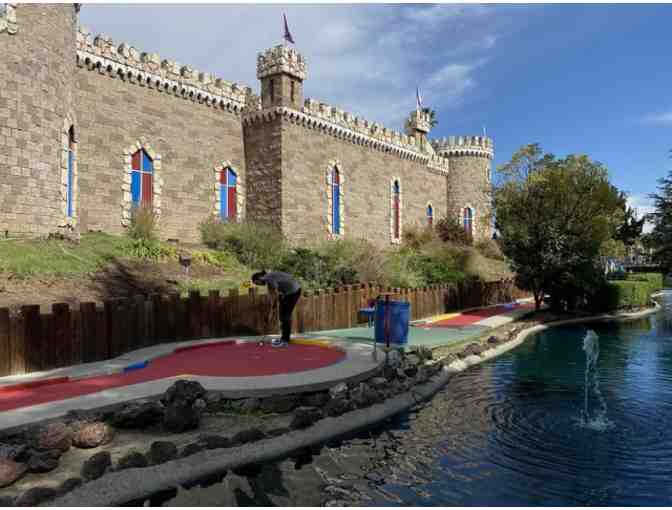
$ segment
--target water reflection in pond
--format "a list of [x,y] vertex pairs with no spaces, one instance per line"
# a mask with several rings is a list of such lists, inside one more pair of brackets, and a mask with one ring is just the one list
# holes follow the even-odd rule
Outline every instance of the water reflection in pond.
[[[170,504],[313,505],[461,505],[516,505],[668,505],[672,504],[672,305],[664,302],[664,309],[653,317],[626,323],[599,323],[551,329],[538,335],[510,353],[459,374],[429,403],[357,436],[330,444],[299,457],[264,466],[256,476],[227,475],[224,482],[202,489],[183,490]],[[582,419],[586,394],[586,354],[583,340],[590,329],[596,333],[600,349],[594,373],[611,427],[599,429],[584,426]],[[588,406],[600,403],[589,387]]]

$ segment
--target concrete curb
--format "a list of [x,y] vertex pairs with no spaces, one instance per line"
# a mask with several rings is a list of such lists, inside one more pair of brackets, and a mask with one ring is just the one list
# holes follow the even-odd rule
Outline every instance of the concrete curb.
[[636,319],[654,313],[661,308],[656,302],[652,309],[633,313],[609,314],[556,321],[531,327],[521,331],[515,339],[483,352],[480,356],[472,355],[463,360],[457,360],[445,367],[441,373],[428,382],[382,403],[350,412],[339,417],[322,419],[309,428],[290,432],[284,435],[233,448],[204,451],[185,458],[146,468],[114,472],[80,487],[56,500],[49,502],[47,506],[112,506],[145,499],[158,492],[174,489],[179,485],[190,485],[214,476],[223,476],[227,471],[247,465],[279,460],[298,450],[325,442],[363,429],[412,408],[422,401],[428,400],[444,387],[453,375],[504,353],[522,344],[530,335],[548,328],[574,323],[615,320],[619,321]]

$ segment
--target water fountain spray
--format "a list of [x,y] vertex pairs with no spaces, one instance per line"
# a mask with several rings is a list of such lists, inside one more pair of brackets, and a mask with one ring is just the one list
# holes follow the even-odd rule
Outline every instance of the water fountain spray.
[[[599,336],[592,330],[588,330],[583,341],[583,349],[586,355],[585,381],[584,396],[584,407],[581,419],[581,426],[597,430],[606,430],[611,425],[606,416],[607,412],[607,404],[600,390],[597,369],[597,361],[599,357]],[[598,406],[593,416],[591,417],[589,406],[590,394],[595,395]]]

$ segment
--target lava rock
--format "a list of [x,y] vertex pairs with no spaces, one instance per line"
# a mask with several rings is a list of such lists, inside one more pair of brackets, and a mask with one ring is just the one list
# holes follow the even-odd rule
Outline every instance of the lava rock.
[[313,407],[321,407],[325,405],[331,398],[328,392],[319,392],[311,394],[303,395],[300,400],[302,406]]
[[195,443],[190,443],[185,446],[180,453],[180,457],[187,457],[204,450],[207,448],[206,445],[200,442],[193,442]]
[[416,366],[420,364],[421,360],[419,356],[415,354],[408,354],[404,359],[404,364],[407,366]]
[[238,408],[241,413],[250,413],[258,411],[261,407],[261,400],[257,398],[248,398],[238,401]]
[[24,444],[10,444],[0,443],[0,459],[4,459],[15,460],[20,457],[28,448],[28,446]]
[[204,398],[205,402],[209,405],[212,405],[217,404],[222,401],[226,399],[222,393],[220,392],[213,391],[209,391],[205,394]]
[[364,383],[360,383],[359,386],[351,391],[351,399],[354,404],[359,408],[366,407],[378,401],[380,398],[377,392],[368,385]]
[[466,347],[463,351],[467,356],[474,355],[475,355],[479,356],[485,349],[484,347],[477,343],[472,343],[466,346]]
[[399,368],[397,369],[396,370],[396,378],[401,381],[405,380],[408,377],[403,369]]
[[261,410],[266,413],[287,413],[291,411],[297,406],[298,399],[295,395],[280,395],[279,396],[275,396],[264,398],[261,403]]
[[144,428],[155,424],[162,419],[164,412],[164,407],[160,402],[154,401],[138,401],[126,405],[112,416],[111,420],[113,425],[120,428],[126,428],[131,429],[140,428]]
[[109,452],[105,451],[102,451],[95,454],[85,461],[82,467],[81,472],[82,477],[86,480],[94,480],[101,477],[111,465],[111,456]]
[[73,435],[73,445],[76,447],[85,449],[98,447],[110,443],[114,436],[113,429],[105,423],[100,421],[98,422],[80,422]]
[[397,375],[396,371],[398,370],[394,368],[386,365],[383,369],[382,374],[382,375],[386,380],[391,381],[395,379],[396,379]]
[[487,340],[487,343],[490,345],[496,345],[500,343],[501,343],[501,341],[499,337],[492,335],[494,336],[490,336]]
[[202,412],[192,404],[184,401],[177,401],[171,403],[166,406],[163,419],[163,426],[165,430],[174,433],[180,433],[186,431],[195,429],[199,427]]
[[14,497],[6,496],[0,496],[0,507],[11,507],[15,506],[15,501]]
[[100,414],[96,411],[80,409],[75,410],[71,410],[67,412],[63,419],[65,423],[69,424],[73,429],[80,424],[96,422],[101,420]]
[[242,430],[235,434],[231,439],[231,445],[235,446],[257,441],[265,438],[266,436],[260,429],[256,428],[252,428],[250,429]]
[[183,380],[178,380],[170,387],[166,391],[161,401],[166,405],[176,402],[184,402],[192,404],[198,399],[206,395],[206,391],[202,385],[197,381]]
[[55,497],[59,493],[56,489],[49,487],[34,487],[29,489],[16,499],[15,506],[27,506],[34,507],[47,500]]
[[332,399],[338,399],[347,398],[348,392],[348,387],[346,383],[341,382],[334,386],[329,389],[329,394]]
[[413,353],[419,357],[421,361],[425,361],[432,360],[433,358],[433,351],[429,348],[424,346],[414,347]]
[[30,473],[44,473],[49,472],[57,468],[59,464],[58,458],[53,458],[53,455],[48,452],[36,452],[29,460],[27,466]]
[[123,457],[117,462],[117,470],[122,470],[132,468],[143,468],[148,466],[148,461],[146,457],[141,453],[137,451],[131,451]]
[[389,385],[388,380],[384,377],[375,377],[371,379],[368,382],[372,388],[379,390],[384,389]]
[[344,398],[337,398],[330,401],[324,406],[323,410],[326,415],[332,417],[341,415],[349,411],[355,407],[348,399]]
[[212,449],[227,448],[231,446],[231,441],[228,437],[216,435],[207,435],[199,437],[199,442],[205,445],[207,449]]
[[59,422],[52,423],[39,430],[34,438],[33,444],[36,450],[50,450],[57,449],[63,452],[68,451],[72,444],[72,430],[65,423]]
[[417,375],[418,371],[418,366],[416,365],[409,365],[404,368],[404,373],[406,377],[411,378],[415,377]]
[[430,373],[428,368],[423,365],[419,367],[415,378],[417,384],[422,384],[428,381],[430,377]]
[[83,484],[83,480],[81,478],[73,477],[74,478],[69,478],[64,481],[60,486],[58,490],[59,494],[64,494],[73,490]]
[[268,437],[276,437],[290,432],[291,431],[289,428],[285,427],[281,427],[273,429],[272,429],[267,432]]
[[322,418],[322,414],[321,410],[315,407],[309,407],[298,407],[294,412],[294,416],[290,425],[290,429],[302,429],[310,426]]
[[177,458],[178,452],[177,446],[173,443],[168,441],[155,441],[150,446],[149,452],[147,454],[147,458],[150,464],[160,464]]
[[19,463],[9,459],[0,459],[0,488],[2,488],[11,485],[24,475],[27,470],[27,466],[23,463]]

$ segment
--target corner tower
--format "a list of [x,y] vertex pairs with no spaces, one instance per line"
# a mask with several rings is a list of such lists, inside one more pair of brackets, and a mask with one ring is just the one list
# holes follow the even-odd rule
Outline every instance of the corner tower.
[[0,163],[3,179],[0,195],[0,233],[4,236],[6,231],[11,235],[32,235],[49,233],[77,223],[76,143],[79,135],[73,107],[73,94],[76,56],[75,49],[78,4],[4,4],[0,11],[0,88],[3,92],[0,102],[0,128]]
[[262,109],[277,106],[283,106],[299,110],[303,107],[303,82],[306,77],[306,63],[302,55],[295,49],[284,44],[280,44],[258,55],[257,62],[257,77],[261,82],[261,95]]
[[494,146],[491,138],[476,136],[452,136],[447,138],[439,139],[432,142],[433,147],[437,154],[449,159],[448,191],[447,201],[449,215],[454,215],[466,229],[471,231],[475,241],[492,238],[493,228],[491,196],[491,164],[494,154]]

